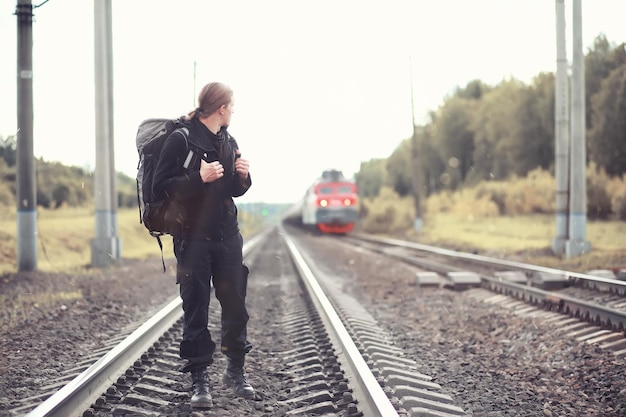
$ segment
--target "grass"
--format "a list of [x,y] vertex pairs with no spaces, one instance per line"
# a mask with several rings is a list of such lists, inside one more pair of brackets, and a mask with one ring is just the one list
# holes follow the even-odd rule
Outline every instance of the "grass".
[[[38,231],[37,264],[39,270],[48,272],[71,271],[78,271],[85,272],[91,261],[91,241],[95,236],[95,222],[92,209],[84,208],[67,208],[59,210],[39,210],[37,221]],[[118,236],[122,243],[122,253],[124,257],[133,258],[145,258],[151,255],[160,255],[158,244],[155,239],[149,236],[143,225],[139,223],[137,210],[126,209],[118,211]],[[16,259],[16,236],[17,232],[15,220],[3,219],[0,223],[0,228],[8,235],[0,244],[0,273],[14,272],[17,266]],[[164,250],[166,254],[171,254],[171,249],[166,246]],[[167,244],[169,239],[165,238],[163,243]]]
[[[408,237],[423,243],[442,246],[458,250],[488,253],[492,256],[519,260],[540,265],[577,271],[611,268],[615,269],[626,268],[626,222],[602,222],[596,221],[587,223],[587,238],[592,248],[591,253],[567,259],[560,258],[551,254],[550,243],[555,233],[553,216],[542,215],[486,218],[475,218],[447,213],[428,214],[424,221],[424,228],[419,234],[409,233]],[[38,214],[38,269],[47,272],[75,272],[88,273],[91,260],[91,241],[95,236],[95,223],[92,210],[88,208],[75,209],[66,208],[59,210],[40,210]],[[158,258],[161,254],[156,239],[150,236],[138,219],[137,209],[120,209],[118,213],[118,233],[122,246],[122,257],[136,259]],[[16,272],[16,232],[15,211],[0,210],[0,274]],[[252,232],[261,226],[254,219],[242,222],[242,233]],[[166,258],[172,257],[171,238],[165,236],[163,252]]]
[[626,268],[626,222],[614,221],[589,221],[586,225],[587,240],[592,245],[590,253],[566,259],[553,254],[550,246],[556,232],[554,217],[546,215],[504,216],[492,218],[482,218],[462,217],[447,213],[438,213],[425,219],[423,231],[412,236],[415,240],[428,244],[445,246],[459,250],[490,253],[493,257],[512,258],[549,267],[560,268],[579,272],[594,269],[616,269]]
[[[37,266],[40,271],[49,272],[73,272],[86,274],[90,272],[91,256],[91,241],[95,236],[95,220],[92,208],[64,208],[57,210],[39,209],[37,217],[38,234],[37,239]],[[156,238],[152,237],[139,221],[138,208],[117,210],[118,235],[121,245],[122,257],[129,259],[137,259],[160,258],[161,252]],[[0,275],[15,272],[17,268],[17,231],[15,210],[0,209]],[[240,226],[243,236],[250,235],[264,227],[259,218],[240,212]],[[163,254],[166,259],[173,257],[172,239],[169,235],[161,238],[163,245]]]

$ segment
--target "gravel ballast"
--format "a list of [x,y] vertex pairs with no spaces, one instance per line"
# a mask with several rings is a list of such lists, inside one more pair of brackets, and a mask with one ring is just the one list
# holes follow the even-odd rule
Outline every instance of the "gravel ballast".
[[[334,238],[305,234],[297,239],[326,274],[334,274],[347,292],[360,301],[418,365],[417,371],[429,375],[471,416],[506,417],[626,416],[626,380],[623,360],[610,352],[563,335],[548,325],[522,319],[504,306],[484,302],[475,291],[456,292],[439,288],[421,288],[415,285],[415,268],[391,258],[361,250],[356,251]],[[123,260],[116,266],[84,275],[34,273],[6,275],[1,282],[3,328],[0,337],[0,416],[7,415],[13,401],[37,393],[37,388],[84,355],[115,335],[123,328],[148,316],[178,295],[172,272],[162,274],[160,257],[145,261]],[[267,369],[278,370],[281,363],[264,362],[283,335],[272,324],[274,311],[266,311],[273,297],[280,300],[281,290],[275,281],[284,271],[285,265],[270,252],[252,261],[248,296],[251,316],[248,332],[255,347],[248,368],[250,380],[266,397],[260,402],[229,398],[218,400],[219,412],[198,415],[283,416],[287,410],[276,405],[271,393],[274,375],[267,375]],[[58,296],[46,298],[35,296],[44,293]],[[191,415],[182,409],[180,415]]]

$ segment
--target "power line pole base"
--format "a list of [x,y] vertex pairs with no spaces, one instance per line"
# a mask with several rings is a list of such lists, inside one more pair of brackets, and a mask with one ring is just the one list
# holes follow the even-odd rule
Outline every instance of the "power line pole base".
[[18,237],[17,254],[18,272],[37,270],[37,211],[18,211],[17,216],[17,229]]
[[421,218],[415,218],[414,221],[414,231],[418,233],[422,231],[423,225],[423,219]]
[[554,255],[561,256],[565,254],[565,248],[567,240],[566,238],[562,237],[557,237],[552,240],[551,247],[552,251]]
[[569,240],[565,242],[565,256],[567,259],[589,253],[591,250],[591,246],[590,242],[583,240]]

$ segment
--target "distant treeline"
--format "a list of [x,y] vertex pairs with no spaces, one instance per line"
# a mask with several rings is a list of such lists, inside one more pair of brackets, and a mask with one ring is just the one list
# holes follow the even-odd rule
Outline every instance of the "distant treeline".
[[[452,191],[490,181],[500,182],[527,175],[537,169],[553,173],[555,161],[555,73],[540,73],[527,85],[515,79],[502,80],[497,86],[487,85],[478,80],[472,81],[445,99],[441,107],[430,113],[428,123],[416,127],[420,188],[425,197],[443,191]],[[605,36],[600,35],[585,56],[586,134],[588,164],[601,175],[621,179],[626,169],[626,45],[610,45]],[[413,151],[412,138],[406,138],[387,159],[375,159],[362,163],[356,178],[362,197],[376,197],[382,187],[389,187],[400,196],[411,195],[413,185],[411,165]]]
[[[87,207],[94,204],[94,181],[93,172],[83,168],[67,166],[57,162],[47,162],[40,158],[35,160],[36,190],[37,206],[49,209],[56,209],[64,206],[73,207]],[[4,140],[0,139],[0,207],[15,208],[16,184],[16,159],[15,144],[13,140]],[[277,223],[289,206],[288,204],[243,203],[238,205],[240,211],[247,221],[260,221],[264,224]],[[138,208],[136,179],[121,173],[117,173],[117,182],[118,208]]]

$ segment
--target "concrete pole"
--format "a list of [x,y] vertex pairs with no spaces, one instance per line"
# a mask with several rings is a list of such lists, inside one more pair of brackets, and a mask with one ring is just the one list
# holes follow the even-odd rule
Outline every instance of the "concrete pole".
[[120,245],[116,234],[117,222],[114,209],[117,205],[117,199],[114,195],[114,172],[112,160],[113,156],[113,147],[112,74],[111,0],[94,0],[95,64],[96,152],[95,187],[95,225],[96,237],[91,241],[92,259],[92,266],[97,267],[105,267],[120,257]]
[[565,245],[568,235],[568,210],[569,188],[569,145],[570,141],[569,130],[569,82],[567,52],[566,48],[565,11],[564,0],[556,0],[556,45],[557,65],[555,85],[555,171],[556,193],[556,235],[552,242],[552,249],[554,254],[562,256],[565,252]]
[[32,59],[33,39],[32,35],[33,7],[30,0],[18,0],[16,9],[17,23],[17,122],[18,126],[16,156],[17,160],[17,271],[31,271],[37,269],[37,225],[35,163],[33,149],[33,64]]
[[108,112],[108,116],[106,120],[108,124],[108,133],[107,139],[109,146],[109,151],[108,155],[110,182],[111,201],[110,214],[111,212],[112,234],[116,242],[115,246],[116,250],[113,254],[116,260],[120,259],[122,254],[122,243],[118,236],[119,227],[117,214],[119,205],[117,187],[117,179],[115,165],[114,124],[113,69],[112,24],[112,9],[111,0],[107,0],[106,13],[106,45],[108,58],[106,62],[107,92],[106,96]]
[[581,0],[573,0],[573,44],[572,83],[571,92],[572,96],[571,113],[571,132],[570,189],[569,239],[566,243],[565,254],[567,258],[590,252],[590,244],[586,239],[586,218],[587,214],[586,203],[586,153],[585,90],[585,71],[582,38],[582,21]]

